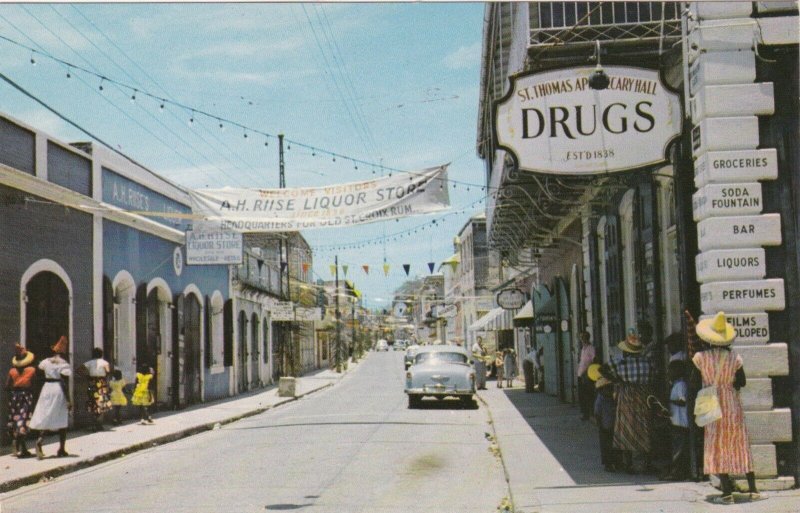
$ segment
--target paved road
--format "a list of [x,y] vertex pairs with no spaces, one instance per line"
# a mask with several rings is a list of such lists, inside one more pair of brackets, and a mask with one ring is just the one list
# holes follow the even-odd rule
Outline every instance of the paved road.
[[2,512],[69,512],[232,512],[305,511],[311,513],[418,513],[492,513],[507,492],[501,465],[490,452],[484,434],[489,428],[483,407],[465,410],[456,404],[428,403],[418,410],[408,410],[403,388],[402,352],[372,353],[360,367],[336,386],[292,404],[187,439],[134,454],[118,460],[10,493],[2,500]]

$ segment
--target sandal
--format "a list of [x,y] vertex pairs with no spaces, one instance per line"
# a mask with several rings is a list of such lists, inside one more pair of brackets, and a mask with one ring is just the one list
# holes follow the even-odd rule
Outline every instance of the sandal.
[[725,495],[717,497],[715,497],[710,501],[716,504],[728,505],[733,504],[735,503],[734,498],[732,494],[728,495]]
[[36,453],[37,459],[42,460],[45,458],[42,447],[42,441],[38,440],[35,447],[36,449]]

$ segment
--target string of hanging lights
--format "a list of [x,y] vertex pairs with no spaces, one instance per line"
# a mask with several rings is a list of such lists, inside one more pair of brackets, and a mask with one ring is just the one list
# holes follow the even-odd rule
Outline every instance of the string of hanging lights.
[[[41,49],[33,48],[0,33],[0,40],[30,52],[30,62],[32,66],[38,65],[37,57],[48,59],[64,67],[66,79],[71,79],[76,72],[88,75],[99,81],[97,90],[104,95],[107,85],[111,84],[128,92],[126,96],[132,104],[146,98],[154,104],[161,113],[168,107],[180,109],[188,116],[187,125],[193,127],[203,119],[208,120],[218,127],[220,131],[225,131],[228,126],[241,131],[243,140],[247,140],[254,136],[261,136],[265,147],[269,146],[270,140],[278,141],[278,135],[245,125],[228,117],[154,94],[142,88],[124,82],[53,55]],[[389,177],[396,173],[408,174],[410,180],[421,173],[400,169],[373,162],[315,146],[301,141],[284,137],[287,151],[291,151],[293,146],[309,151],[311,156],[330,158],[332,162],[349,162],[355,170],[364,169],[371,169],[373,175],[388,173]],[[461,180],[447,179],[454,189],[460,185],[469,191],[472,187],[484,191],[493,187]]]

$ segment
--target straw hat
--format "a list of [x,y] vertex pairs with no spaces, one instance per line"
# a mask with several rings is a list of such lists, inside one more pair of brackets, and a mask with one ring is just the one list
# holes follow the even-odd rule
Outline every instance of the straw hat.
[[594,363],[589,365],[586,372],[589,379],[593,381],[597,381],[601,377],[600,370],[600,364]]
[[15,347],[15,355],[12,359],[12,366],[22,368],[29,366],[34,360],[35,356],[32,352],[28,351],[24,347],[17,343]]
[[724,312],[718,312],[715,317],[702,320],[697,323],[696,330],[698,336],[704,341],[712,345],[721,346],[728,346],[736,337],[736,333],[734,327],[726,321]]
[[618,343],[618,347],[622,350],[631,353],[638,353],[643,350],[643,346],[641,341],[635,329],[630,327],[626,339]]
[[68,341],[66,336],[62,335],[58,340],[51,348],[53,352],[62,354],[66,354],[68,351]]
[[608,385],[611,385],[612,383],[611,381],[604,377],[600,376],[597,380],[595,384],[596,389],[598,389]]

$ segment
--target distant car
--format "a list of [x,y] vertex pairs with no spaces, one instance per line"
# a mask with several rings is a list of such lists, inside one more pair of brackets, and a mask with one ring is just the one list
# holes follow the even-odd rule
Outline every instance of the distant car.
[[475,391],[475,376],[473,368],[468,364],[468,354],[462,347],[445,345],[419,347],[413,363],[406,372],[405,392],[408,396],[408,402],[409,408],[414,408],[419,406],[422,399],[427,396],[443,399],[448,396],[459,398],[463,406],[471,405]]
[[377,351],[389,351],[388,342],[384,339],[379,339],[376,344],[375,349]]
[[411,345],[406,348],[405,356],[404,354],[404,360],[405,368],[408,369],[413,363],[420,346],[416,345]]

